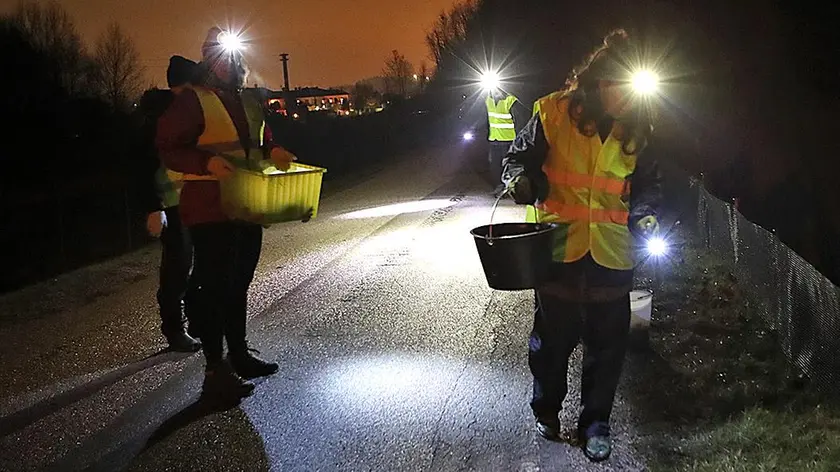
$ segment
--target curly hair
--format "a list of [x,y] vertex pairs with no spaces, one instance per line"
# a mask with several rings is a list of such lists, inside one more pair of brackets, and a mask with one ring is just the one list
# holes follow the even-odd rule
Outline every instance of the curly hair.
[[[569,114],[581,134],[590,137],[597,133],[597,123],[607,115],[599,91],[599,85],[602,80],[614,83],[627,82],[628,71],[632,70],[632,61],[639,56],[639,50],[624,29],[618,29],[609,33],[602,42],[568,77],[564,91],[570,97]],[[635,101],[627,115],[619,119],[624,130],[621,137],[622,151],[629,155],[637,154],[646,146],[652,132],[652,111],[648,104],[641,101]]]

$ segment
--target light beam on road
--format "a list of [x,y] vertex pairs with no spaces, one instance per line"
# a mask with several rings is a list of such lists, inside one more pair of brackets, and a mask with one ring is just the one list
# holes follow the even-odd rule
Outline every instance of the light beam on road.
[[425,200],[406,202],[378,207],[346,213],[336,217],[342,219],[356,219],[375,218],[427,211],[439,209],[454,205],[450,200]]
[[443,407],[462,373],[463,367],[460,361],[430,354],[391,353],[387,354],[355,357],[334,363],[323,371],[320,384],[327,387],[328,400],[331,404],[339,400],[346,412],[354,416],[360,414],[366,415],[388,411],[402,415],[409,414],[421,423],[426,414],[433,414]]

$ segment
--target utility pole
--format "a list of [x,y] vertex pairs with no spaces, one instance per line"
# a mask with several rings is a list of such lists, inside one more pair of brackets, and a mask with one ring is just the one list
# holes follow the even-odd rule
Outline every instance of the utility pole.
[[285,53],[281,53],[279,56],[283,64],[284,82],[284,86],[283,91],[287,92],[290,90],[290,86],[288,68],[289,54]]

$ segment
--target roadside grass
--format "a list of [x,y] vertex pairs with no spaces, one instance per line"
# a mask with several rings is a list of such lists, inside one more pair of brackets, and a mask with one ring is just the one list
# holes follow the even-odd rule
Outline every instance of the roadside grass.
[[[840,471],[840,402],[828,394],[815,392],[782,355],[775,335],[745,303],[742,288],[727,266],[709,252],[700,250],[689,241],[681,250],[680,257],[667,262],[656,276],[644,281],[655,289],[655,309],[646,340],[629,354],[626,375],[631,401],[638,413],[642,436],[636,446],[646,457],[650,470],[656,472]],[[651,275],[642,271],[641,277]]]

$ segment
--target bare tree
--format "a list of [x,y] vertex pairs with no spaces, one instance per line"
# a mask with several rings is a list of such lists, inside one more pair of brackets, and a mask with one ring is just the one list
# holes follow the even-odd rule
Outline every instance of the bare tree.
[[361,81],[356,83],[351,92],[352,102],[355,108],[360,111],[366,111],[374,107],[378,99],[378,94],[374,87],[370,84]]
[[427,63],[424,61],[422,61],[418,73],[418,78],[420,86],[420,92],[423,93],[430,79],[431,72]]
[[431,29],[426,35],[425,41],[436,66],[440,67],[446,55],[454,53],[458,43],[466,38],[469,25],[479,6],[479,2],[475,0],[466,0],[457,4],[449,11],[440,13]]
[[397,50],[393,50],[390,56],[387,58],[383,72],[389,92],[395,93],[401,97],[406,98],[408,94],[409,84],[413,74],[413,67],[409,61]]
[[59,83],[71,94],[78,94],[86,87],[86,66],[84,62],[85,56],[83,43],[72,19],[62,6],[53,0],[43,4],[33,0],[22,0],[18,5],[16,10],[12,15],[12,21],[27,37],[34,48],[44,53],[55,66],[52,79]]
[[95,59],[98,69],[98,84],[101,92],[106,100],[115,108],[124,108],[129,102],[137,97],[141,91],[144,75],[144,70],[139,61],[139,54],[132,39],[125,34],[119,24],[112,23],[96,42]]

